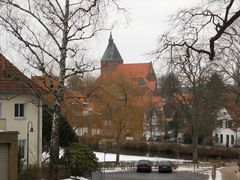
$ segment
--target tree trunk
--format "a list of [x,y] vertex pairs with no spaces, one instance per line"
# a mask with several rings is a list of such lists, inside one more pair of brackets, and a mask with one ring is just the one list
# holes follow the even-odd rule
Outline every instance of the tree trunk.
[[198,135],[196,131],[198,130],[193,129],[192,140],[193,145],[192,143],[193,153],[193,162],[196,163],[198,162]]
[[116,164],[119,164],[120,158],[120,150],[121,148],[120,137],[117,137],[116,142]]
[[59,121],[61,114],[61,105],[64,99],[64,87],[66,72],[66,63],[67,53],[68,37],[67,39],[68,33],[68,28],[69,8],[69,0],[66,0],[65,9],[64,20],[64,24],[62,40],[60,51],[61,52],[59,64],[60,69],[59,76],[57,91],[56,101],[55,101],[53,117],[52,128],[51,140],[50,153],[50,177],[49,179],[53,180],[57,180],[58,178],[58,173],[59,153]]
[[59,151],[59,119],[60,119],[59,115],[55,110],[53,117],[52,126],[51,139],[50,152],[50,156],[49,173],[49,179],[54,179],[52,180],[58,179],[57,175],[58,173],[58,169]]
[[[50,151],[50,159],[49,170],[50,178],[48,179],[57,180],[58,178],[58,170],[59,152],[59,122],[61,115],[61,104],[64,98],[64,85],[65,73],[65,69],[62,69],[60,72],[58,86],[58,92],[54,107],[53,119],[52,124],[51,140]],[[64,66],[64,62],[63,65],[61,66]]]
[[152,133],[153,131],[152,123],[152,119],[150,118],[149,117],[150,127],[150,139],[148,140],[152,141],[153,139]]

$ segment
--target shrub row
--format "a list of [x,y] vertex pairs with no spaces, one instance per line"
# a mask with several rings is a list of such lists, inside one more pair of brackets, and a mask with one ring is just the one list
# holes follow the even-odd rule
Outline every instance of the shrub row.
[[[129,150],[145,152],[156,153],[163,152],[167,154],[176,154],[178,151],[180,155],[192,155],[192,145],[179,144],[173,143],[169,143],[143,142],[139,142],[127,141],[123,146],[124,149]],[[215,158],[224,159],[236,159],[240,158],[240,148],[219,147],[209,146],[203,147],[205,146],[199,146],[199,157],[202,158],[210,158],[217,159]]]

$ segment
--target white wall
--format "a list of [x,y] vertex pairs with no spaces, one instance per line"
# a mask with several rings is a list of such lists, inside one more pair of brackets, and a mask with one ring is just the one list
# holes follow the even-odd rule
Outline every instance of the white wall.
[[[233,121],[231,117],[226,109],[227,108],[223,108],[219,111],[218,115],[218,119],[220,123],[222,120],[222,124],[218,124],[221,125],[213,131],[213,144],[219,146],[227,146],[231,147],[235,145],[236,145],[236,143],[237,133],[234,131],[229,127],[228,126],[226,122]],[[215,139],[216,133],[218,136],[218,142],[216,142],[216,137]],[[229,143],[227,143],[227,134],[229,137]],[[234,137],[234,141],[232,142],[231,138],[232,136]],[[222,134],[222,143],[220,139],[220,137]]]
[[[215,134],[218,134],[218,142],[217,142],[214,140],[213,144],[219,146],[227,146],[227,135],[229,135],[229,141],[228,146],[231,147],[235,145],[236,143],[236,132],[232,130],[229,128],[217,128],[213,133],[213,137],[215,137]],[[220,139],[220,134],[224,135],[223,136],[223,141],[221,144]],[[234,141],[232,145],[231,138],[232,134],[234,137]]]
[[[19,132],[18,137],[19,140],[25,139],[26,141],[26,147],[27,145],[27,125],[28,121],[32,121],[33,127],[34,132],[30,132],[29,135],[29,164],[34,164],[41,163],[42,143],[42,108],[40,107],[38,108],[36,103],[38,102],[33,96],[27,95],[20,95],[15,97],[13,96],[6,96],[0,100],[0,102],[2,105],[2,117],[6,122],[5,126],[5,130],[10,131],[17,131]],[[16,103],[19,103],[24,104],[24,113],[25,117],[23,118],[18,118],[14,117],[14,107]],[[38,139],[38,132],[39,134],[39,142]]]

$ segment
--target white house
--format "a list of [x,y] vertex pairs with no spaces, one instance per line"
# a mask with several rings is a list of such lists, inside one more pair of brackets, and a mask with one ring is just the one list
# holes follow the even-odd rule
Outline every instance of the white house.
[[41,164],[42,142],[42,120],[41,95],[44,91],[21,72],[0,53],[0,131],[18,131],[18,144],[22,152],[22,157],[26,160],[25,164]]
[[213,144],[217,146],[221,146],[232,147],[236,145],[240,145],[240,128],[237,128],[234,126],[235,124],[233,119],[228,112],[226,108],[224,108],[220,110],[218,117],[218,127],[214,130],[213,135],[214,139]]

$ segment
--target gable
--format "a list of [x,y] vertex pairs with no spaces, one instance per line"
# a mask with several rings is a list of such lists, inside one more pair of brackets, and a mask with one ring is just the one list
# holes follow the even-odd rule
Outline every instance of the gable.
[[21,72],[11,63],[0,53],[0,94],[26,94],[39,95],[45,92],[44,91],[44,90],[36,84],[30,79]]
[[151,90],[152,92],[155,91],[156,87],[156,76],[153,68],[151,63],[135,63],[133,64],[118,64],[116,68],[111,72],[107,74],[104,74],[103,72],[99,78],[100,81],[104,81],[105,80],[110,76],[110,77],[115,75],[116,74],[121,74],[135,80],[139,85],[140,86],[144,86]]

